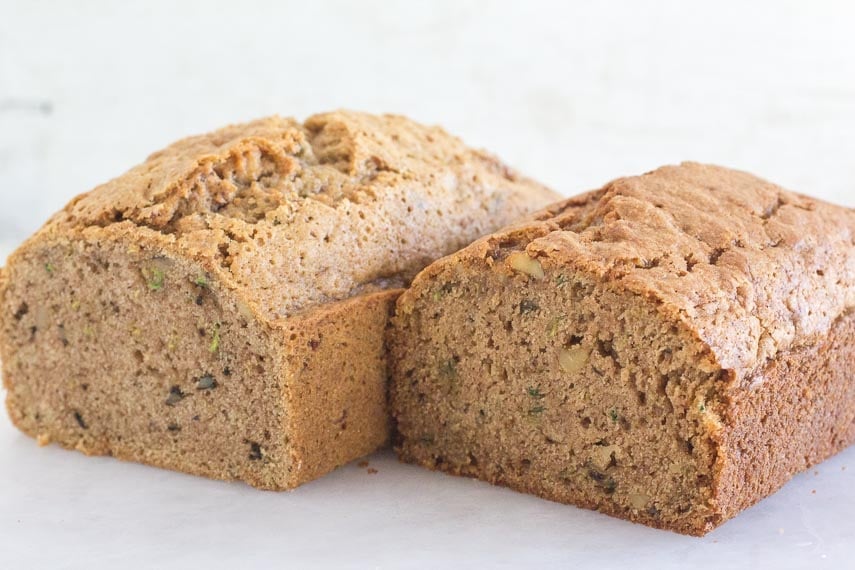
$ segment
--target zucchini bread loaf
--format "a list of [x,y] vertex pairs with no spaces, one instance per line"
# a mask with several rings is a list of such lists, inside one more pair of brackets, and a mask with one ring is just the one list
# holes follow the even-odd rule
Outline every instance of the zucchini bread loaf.
[[0,279],[1,349],[8,410],[15,425],[44,444],[52,441],[88,454],[103,454],[214,478],[243,480],[262,489],[288,489],[317,477],[384,444],[389,439],[384,333],[392,304],[402,288],[425,264],[558,198],[551,191],[518,176],[491,156],[468,148],[438,128],[423,127],[402,117],[339,112],[314,116],[303,124],[276,116],[176,142],[122,176],[74,200],[10,257]]
[[557,204],[526,222],[490,235],[426,268],[398,301],[390,338],[392,412],[399,432],[398,453],[405,460],[678,532],[700,536],[777,489],[794,475],[852,444],[855,430],[855,212],[787,191],[751,175],[718,167],[689,163],[615,181],[599,190]]

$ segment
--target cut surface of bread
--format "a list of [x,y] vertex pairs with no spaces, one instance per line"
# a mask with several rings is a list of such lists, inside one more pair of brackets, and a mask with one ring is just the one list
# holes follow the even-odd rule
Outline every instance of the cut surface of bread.
[[290,489],[383,446],[389,438],[384,333],[397,294],[425,264],[557,198],[550,190],[517,175],[493,157],[467,147],[438,128],[425,127],[401,117],[338,112],[314,116],[303,124],[276,116],[176,142],[118,178],[74,200],[10,257],[0,277],[0,348],[8,410],[14,424],[43,443],[53,442],[91,454],[103,454],[214,478],[242,480],[265,489]]
[[599,190],[552,206],[523,223],[490,235],[428,267],[399,299],[390,335],[391,405],[398,432],[397,450],[403,460],[459,475],[465,475],[660,528],[700,536],[774,491],[796,474],[855,441],[855,313],[855,212],[784,190],[745,173],[690,163],[616,181]]

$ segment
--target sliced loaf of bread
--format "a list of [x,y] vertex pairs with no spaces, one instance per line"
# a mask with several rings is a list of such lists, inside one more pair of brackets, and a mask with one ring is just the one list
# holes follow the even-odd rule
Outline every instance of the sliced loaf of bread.
[[391,308],[402,287],[429,262],[558,198],[552,191],[519,176],[490,155],[469,148],[439,128],[425,127],[401,117],[339,112],[314,116],[303,124],[276,116],[178,141],[116,179],[72,201],[10,257],[0,279],[0,352],[9,413],[15,425],[40,441],[219,479],[237,479],[265,489],[290,489],[382,446],[389,438],[384,333]]
[[556,204],[524,223],[488,236],[428,267],[399,299],[390,337],[393,410],[401,459],[435,469],[468,476],[677,532],[701,535],[776,490],[794,475],[852,444],[855,434],[855,212],[788,191],[751,175],[718,167],[689,163],[614,181],[599,190]]

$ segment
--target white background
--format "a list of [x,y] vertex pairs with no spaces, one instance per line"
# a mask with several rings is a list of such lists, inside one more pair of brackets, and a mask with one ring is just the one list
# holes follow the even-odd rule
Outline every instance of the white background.
[[[691,158],[750,170],[785,186],[852,207],[855,203],[855,9],[851,2],[467,2],[82,2],[0,1],[0,259],[73,196],[111,178],[178,137],[273,113],[301,117],[339,107],[406,114],[427,123],[439,123],[473,145],[488,147],[522,171],[569,195],[616,177]],[[780,492],[703,539],[681,537],[502,490],[397,464],[389,453],[370,458],[377,475],[354,465],[290,494],[273,494],[49,448],[41,449],[0,418],[0,568],[307,568],[568,567],[600,569],[630,564],[637,568],[855,568],[855,452],[853,448],[798,478]]]

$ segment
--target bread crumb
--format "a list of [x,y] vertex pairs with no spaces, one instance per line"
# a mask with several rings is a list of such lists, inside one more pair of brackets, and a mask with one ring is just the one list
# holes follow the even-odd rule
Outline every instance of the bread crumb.
[[366,472],[370,475],[377,474],[378,472],[378,470],[374,468],[369,468]]
[[369,466],[369,462],[365,460],[362,460],[357,464],[359,468],[365,468]]

